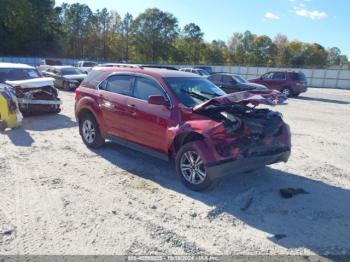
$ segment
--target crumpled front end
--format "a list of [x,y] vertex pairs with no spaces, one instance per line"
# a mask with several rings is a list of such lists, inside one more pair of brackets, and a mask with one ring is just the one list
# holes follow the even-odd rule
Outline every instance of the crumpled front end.
[[206,144],[201,146],[207,147],[200,150],[203,152],[205,161],[209,172],[214,176],[220,176],[230,173],[243,172],[256,169],[264,166],[279,162],[287,162],[289,158],[291,150],[291,136],[289,127],[283,120],[281,115],[268,109],[256,109],[241,104],[231,106],[216,106],[204,109],[198,113],[206,116],[216,121],[218,124],[214,127],[206,131],[204,135],[205,139],[200,142]]
[[62,103],[58,96],[58,91],[53,85],[53,80],[48,78],[46,79],[36,79],[19,81],[7,82],[7,84],[11,85],[14,89],[16,94],[19,106],[20,111],[25,115],[39,114],[46,113],[57,113],[61,111],[61,105]]

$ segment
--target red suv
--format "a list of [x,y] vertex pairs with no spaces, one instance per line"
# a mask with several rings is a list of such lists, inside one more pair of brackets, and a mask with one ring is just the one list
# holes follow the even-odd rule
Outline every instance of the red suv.
[[219,88],[207,80],[194,74],[163,69],[121,68],[94,68],[76,91],[76,101],[75,110],[81,135],[84,142],[88,147],[95,148],[102,146],[107,139],[165,160],[174,159],[177,172],[180,176],[184,184],[193,190],[202,190],[209,186],[216,178],[231,173],[244,172],[282,161],[286,162],[290,156],[291,142],[289,127],[283,122],[281,114],[265,109],[255,107],[260,104],[274,105],[285,102],[286,97],[278,91],[265,90],[261,91],[248,91],[227,95]]
[[305,75],[301,72],[279,71],[271,72],[262,75],[260,78],[248,80],[250,82],[264,85],[270,89],[277,90],[283,93],[287,96],[298,96],[299,94],[307,91],[307,81]]

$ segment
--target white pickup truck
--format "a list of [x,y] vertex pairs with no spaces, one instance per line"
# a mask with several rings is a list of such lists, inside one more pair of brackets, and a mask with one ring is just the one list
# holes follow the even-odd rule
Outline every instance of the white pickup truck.
[[76,66],[79,69],[84,73],[87,74],[91,71],[91,69],[97,65],[97,63],[96,62],[88,61],[79,61]]

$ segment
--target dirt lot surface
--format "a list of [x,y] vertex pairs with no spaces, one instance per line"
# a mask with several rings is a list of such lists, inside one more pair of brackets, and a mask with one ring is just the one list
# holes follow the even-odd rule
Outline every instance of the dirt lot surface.
[[[64,103],[62,114],[26,118],[21,129],[0,133],[0,254],[223,254],[350,254],[350,91],[310,89],[308,93],[297,99],[290,99],[288,106],[277,106],[276,110],[283,112],[285,120],[290,124],[293,135],[293,150],[291,160],[286,164],[277,164],[258,172],[227,177],[221,180],[216,187],[207,192],[197,193],[189,191],[181,184],[174,171],[172,165],[120,146],[109,143],[102,149],[93,151],[83,146],[73,114],[74,102],[74,93],[59,93]],[[288,187],[304,189],[309,194],[300,194],[288,199],[281,198],[279,189]]]

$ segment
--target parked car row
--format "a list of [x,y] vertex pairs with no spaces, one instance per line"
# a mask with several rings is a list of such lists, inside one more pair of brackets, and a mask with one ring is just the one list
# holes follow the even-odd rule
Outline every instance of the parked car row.
[[271,89],[277,90],[283,93],[287,96],[297,96],[302,93],[307,91],[307,81],[305,76],[303,72],[285,71],[276,71],[274,72],[269,72],[265,74],[258,78],[249,80],[249,81],[253,83],[262,84]]
[[241,76],[236,74],[224,73],[213,73],[211,67],[206,67],[202,67],[186,68],[181,68],[180,71],[193,73],[201,76],[206,78],[225,91],[225,92],[230,93],[251,90],[262,90],[266,89],[277,90],[283,93],[288,97],[293,96],[297,96],[302,93],[307,91],[307,81],[305,76],[302,72],[286,71],[279,71],[269,72],[265,74],[258,78],[254,79],[247,80]]
[[242,77],[238,75],[226,73],[218,73],[210,76],[208,79],[209,80],[222,89],[227,93],[231,93],[244,91],[253,90],[267,90],[267,89],[264,85],[251,83],[246,80]]
[[87,75],[81,71],[77,68],[70,66],[53,66],[42,72],[42,76],[50,77],[54,78],[54,84],[56,88],[58,88],[66,90],[71,90],[76,89]]

